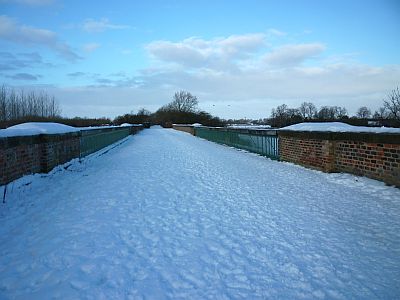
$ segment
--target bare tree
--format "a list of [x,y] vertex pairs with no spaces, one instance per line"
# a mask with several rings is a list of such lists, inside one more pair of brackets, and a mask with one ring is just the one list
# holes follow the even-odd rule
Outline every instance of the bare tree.
[[348,113],[346,108],[345,107],[335,106],[333,108],[335,111],[335,118],[340,119],[348,116]]
[[343,107],[337,106],[322,106],[317,115],[319,119],[326,120],[332,120],[339,119],[343,118],[347,116],[347,109]]
[[302,117],[300,112],[299,109],[295,108],[296,109],[290,108],[287,110],[287,114],[289,118],[296,118],[300,117],[300,118]]
[[400,121],[400,92],[398,86],[396,89],[392,90],[390,94],[388,95],[386,100],[384,100],[384,108],[388,110],[389,114],[389,116],[395,119],[399,119]]
[[277,127],[281,127],[301,122],[303,119],[300,113],[300,109],[294,108],[296,109],[290,108],[285,104],[283,104],[278,106],[278,107],[271,110],[271,114],[270,121],[272,126]]
[[150,116],[151,114],[152,113],[148,110],[144,108],[142,108],[138,110],[137,115],[144,116]]
[[364,106],[360,107],[357,111],[357,112],[356,116],[361,119],[366,119],[371,117],[371,111],[368,107]]
[[278,120],[282,120],[287,118],[288,116],[288,111],[289,109],[287,105],[285,104],[281,104],[283,105],[279,105],[276,109],[274,107],[271,111],[271,118],[277,119]]
[[318,112],[318,118],[324,120],[334,119],[335,118],[335,114],[333,110],[328,106],[322,106]]
[[376,111],[375,112],[373,116],[374,119],[386,119],[388,117],[388,113],[385,107],[381,107]]
[[17,119],[20,117],[19,114],[19,103],[18,105],[19,100],[15,90],[11,89],[8,96],[8,119],[13,120],[13,119]]
[[3,85],[0,89],[0,121],[16,120],[27,117],[55,117],[60,115],[61,111],[57,102],[53,96],[49,96],[46,92],[36,92],[32,91],[27,93],[23,90],[20,90],[18,94],[13,88],[8,88]]
[[0,89],[0,121],[6,121],[7,117],[7,90],[5,85],[2,85]]
[[173,101],[166,106],[167,110],[170,110],[180,112],[196,112],[197,110],[198,102],[197,97],[192,95],[190,92],[184,91],[183,90],[178,92],[174,93]]
[[303,119],[313,119],[317,112],[317,108],[316,107],[313,103],[309,102],[303,102],[300,107],[299,110],[300,113]]

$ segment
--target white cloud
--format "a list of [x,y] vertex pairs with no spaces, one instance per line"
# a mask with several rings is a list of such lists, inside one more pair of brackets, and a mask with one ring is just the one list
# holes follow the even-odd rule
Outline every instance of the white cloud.
[[92,52],[98,49],[101,45],[97,43],[88,43],[84,45],[83,46],[83,50],[86,52]]
[[309,44],[302,44],[286,45],[275,49],[271,52],[265,55],[264,60],[267,64],[275,66],[292,66],[297,65],[301,63],[307,59],[314,58],[320,54],[326,49],[325,45],[318,43],[313,43]]
[[259,34],[235,35],[225,38],[217,39],[215,45],[221,50],[225,52],[230,55],[235,55],[241,53],[247,53],[252,52],[258,49],[265,44],[265,34],[257,33]]
[[187,67],[220,69],[232,67],[234,61],[247,58],[256,52],[265,45],[265,34],[248,34],[246,35],[235,35],[224,38],[218,38],[210,40],[206,40],[196,37],[192,37],[179,42],[163,41],[156,41],[151,43],[146,46],[147,51],[157,60],[169,63],[173,63]]
[[0,38],[12,42],[28,46],[43,46],[48,48],[56,52],[63,57],[68,60],[74,61],[80,58],[76,53],[75,54],[69,45],[65,43],[60,41],[56,33],[46,29],[41,29],[19,24],[13,19],[1,14],[0,19]]
[[177,63],[182,65],[195,66],[199,66],[206,63],[207,55],[201,49],[192,47],[192,43],[197,41],[184,40],[183,43],[175,43],[167,41],[158,41],[154,42],[147,46],[147,50],[157,59],[161,60],[161,61]]
[[[267,52],[266,46],[267,34],[257,33],[259,34],[235,35],[224,38],[219,38],[208,40],[194,37],[188,38],[178,42],[164,41],[155,41],[147,45],[146,48],[151,57],[160,62],[168,64],[174,64],[185,68],[204,69],[210,69],[224,73],[229,72],[236,72],[260,67],[261,66],[272,68],[291,67],[299,65],[308,59],[315,58],[326,50],[326,46],[320,43],[298,44],[291,44],[272,49],[272,51]],[[284,34],[276,30],[272,30],[277,35]]]
[[271,28],[267,30],[268,34],[268,35],[272,36],[276,36],[280,37],[288,35],[287,34],[287,33],[274,28]]
[[70,116],[78,115],[114,117],[143,107],[153,111],[165,104],[170,102],[175,91],[185,89],[198,96],[201,108],[221,117],[226,118],[260,118],[269,117],[272,108],[284,103],[291,107],[297,107],[304,101],[310,101],[319,107],[326,105],[337,105],[346,107],[352,115],[359,107],[364,105],[370,107],[373,111],[382,105],[382,100],[391,89],[398,84],[397,80],[400,76],[400,66],[375,67],[364,65],[326,65],[328,66],[287,68],[279,71],[266,69],[250,70],[236,74],[230,73],[221,74],[212,70],[200,70],[196,72],[188,72],[183,70],[167,71],[147,74],[139,77],[123,77],[119,78],[111,76],[104,78],[93,76],[93,82],[97,85],[70,89],[59,88],[53,91],[63,106],[64,112]]
[[[361,106],[369,106],[373,111],[382,105],[382,100],[390,90],[397,86],[400,75],[400,65],[386,66],[375,66],[359,63],[354,55],[350,60],[338,52],[333,59],[325,54],[326,46],[319,42],[307,44],[302,43],[270,48],[265,45],[269,34],[250,34],[210,39],[204,39],[192,37],[178,42],[166,41],[155,41],[149,44],[145,48],[153,59],[148,67],[140,71],[139,75],[131,76],[131,71],[118,74],[89,74],[78,72],[69,74],[70,77],[84,77],[85,81],[80,79],[75,82],[92,82],[93,86],[74,88],[54,88],[53,92],[61,102],[64,113],[70,116],[103,116],[113,117],[144,107],[153,111],[170,101],[175,91],[184,89],[199,97],[200,108],[224,118],[258,118],[269,117],[272,108],[284,103],[291,107],[297,107],[304,101],[310,101],[319,107],[326,105],[334,105],[345,106],[352,115]],[[311,66],[304,63],[309,59],[316,59]]]
[[107,18],[103,18],[99,20],[89,19],[85,20],[83,24],[82,25],[82,29],[87,32],[90,33],[97,33],[102,32],[106,30],[110,30],[127,29],[131,27],[127,25],[118,25],[110,23],[110,22]]

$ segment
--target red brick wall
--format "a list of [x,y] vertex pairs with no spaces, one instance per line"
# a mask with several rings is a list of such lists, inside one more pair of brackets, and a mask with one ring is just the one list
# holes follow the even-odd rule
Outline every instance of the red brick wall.
[[[6,184],[26,174],[39,173],[41,172],[46,173],[50,171],[56,166],[62,164],[80,156],[80,140],[81,132],[72,133],[45,135],[27,136],[0,138],[0,185]],[[143,129],[143,126],[132,126],[130,129],[130,134],[134,134]],[[102,128],[95,131],[107,132],[117,130],[114,128]]]
[[48,141],[45,143],[41,144],[41,152],[40,156],[41,168],[41,172],[48,172],[58,165],[66,163],[72,159],[80,156],[80,140],[78,136],[73,137],[69,137],[65,139],[54,140]]
[[279,154],[281,160],[287,161],[326,172],[344,172],[367,177],[383,181],[386,183],[400,187],[400,134],[349,133],[302,132],[279,131]]
[[35,144],[33,145],[18,145],[14,147],[6,149],[3,151],[0,150],[0,185],[11,181],[20,177],[25,174],[40,172],[41,168],[40,159],[40,144]]
[[400,186],[400,145],[392,144],[388,144],[347,141],[337,141],[335,144],[335,171],[346,172],[361,175],[384,181],[388,183]]
[[43,172],[48,172],[56,166],[79,156],[80,152],[80,145],[79,134],[74,133],[70,134],[50,135],[12,137],[0,139],[0,185],[10,182],[26,174],[38,173]]
[[280,137],[279,140],[279,151],[280,159],[285,161],[289,161],[304,166],[313,168],[327,172],[332,172],[332,166],[333,148],[329,141],[324,140],[310,139],[298,139],[294,138]]

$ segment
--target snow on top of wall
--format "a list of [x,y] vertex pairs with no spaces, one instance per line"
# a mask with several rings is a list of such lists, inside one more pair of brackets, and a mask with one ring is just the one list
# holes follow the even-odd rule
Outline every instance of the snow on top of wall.
[[115,128],[133,126],[143,126],[140,124],[130,124],[126,123],[119,126],[104,126],[82,127],[74,127],[58,123],[44,122],[32,122],[28,123],[24,123],[13,126],[6,129],[0,129],[0,138],[4,137],[23,136],[30,136],[44,134],[60,134],[85,130],[92,130],[108,128]]
[[269,129],[272,127],[269,125],[253,125],[235,124],[231,124],[226,127],[230,128],[245,129]]
[[62,124],[57,123],[45,122],[31,122],[29,123],[24,123],[9,127],[9,128],[0,130],[0,137],[23,136],[27,136],[43,134],[59,134],[79,131],[81,129],[70,126]]
[[337,132],[361,132],[382,133],[400,133],[400,128],[378,127],[371,127],[355,126],[344,123],[338,122],[332,122],[310,123],[304,122],[306,123],[302,123],[296,124],[281,128],[280,130],[304,131],[314,131]]

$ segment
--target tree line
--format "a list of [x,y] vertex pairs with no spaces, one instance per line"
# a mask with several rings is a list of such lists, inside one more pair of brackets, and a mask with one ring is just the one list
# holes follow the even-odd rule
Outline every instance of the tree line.
[[38,92],[32,91],[26,92],[21,89],[18,93],[15,89],[7,87],[4,84],[0,89],[0,122],[29,118],[29,117],[50,118],[60,117],[61,111],[59,105],[54,96],[49,95],[43,91]]
[[199,123],[206,126],[223,126],[227,124],[240,123],[269,124],[273,127],[282,127],[301,122],[334,121],[340,121],[355,125],[369,125],[368,120],[376,120],[375,125],[380,125],[400,127],[400,93],[399,88],[392,90],[383,101],[383,105],[372,114],[371,110],[365,106],[359,108],[355,116],[349,117],[347,108],[339,106],[323,106],[318,109],[316,105],[311,102],[303,102],[298,108],[290,108],[285,103],[272,109],[271,114],[268,118],[257,120],[242,119],[238,120],[224,120],[199,109],[197,97],[186,91],[181,90],[174,94],[171,102],[161,107],[153,113],[143,108],[136,113],[131,112],[117,117],[113,120],[106,118],[61,118],[61,110],[55,98],[44,92],[27,92],[23,90],[17,91],[3,85],[0,89],[0,128],[5,128],[19,123],[36,121],[37,122],[56,122],[77,127],[112,125],[119,125],[124,123],[137,124],[160,124],[168,128],[174,123],[188,124]]
[[165,127],[171,127],[173,123],[188,124],[199,123],[206,126],[224,126],[224,121],[217,117],[213,116],[207,112],[203,111],[198,108],[198,101],[197,97],[186,91],[181,90],[175,93],[171,102],[161,107],[154,114],[145,109],[140,109],[137,114],[132,113],[117,117],[113,122],[117,125],[124,123],[139,124],[147,123],[156,124],[160,124]]
[[171,127],[173,123],[185,123],[187,124],[200,123],[207,126],[224,126],[224,121],[198,108],[198,101],[197,97],[186,91],[179,91],[175,93],[171,102],[163,106],[153,113],[143,108],[136,113],[133,112],[119,116],[112,120],[108,118],[69,118],[61,117],[61,110],[58,103],[53,96],[51,96],[44,92],[27,92],[23,90],[17,91],[14,89],[3,85],[0,90],[0,128],[6,128],[20,123],[29,122],[55,122],[77,127],[99,126],[110,125],[119,125],[124,123],[137,124],[160,124],[166,127]]
[[389,125],[399,127],[400,125],[400,92],[398,87],[397,89],[392,90],[383,101],[383,105],[372,114],[371,110],[367,106],[362,106],[357,110],[356,115],[350,117],[346,108],[339,106],[323,106],[317,109],[316,105],[311,102],[304,102],[297,108],[291,108],[284,104],[278,106],[272,109],[270,117],[266,122],[273,127],[282,127],[306,121],[310,122],[323,121],[340,121],[355,125],[368,125],[368,120],[375,121],[381,125]]
[[26,122],[55,122],[77,127],[99,126],[112,124],[111,120],[107,118],[79,118],[81,117],[69,118],[61,117],[61,109],[58,102],[54,96],[48,94],[44,91],[33,91],[17,90],[13,88],[2,85],[0,88],[0,128],[6,128],[18,124]]

